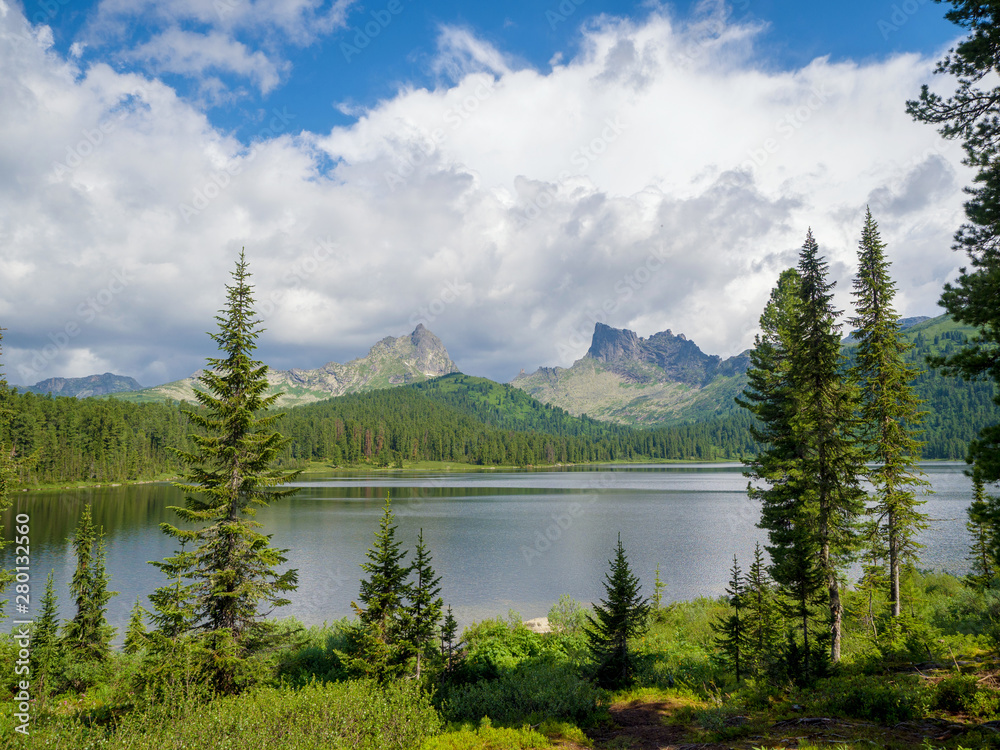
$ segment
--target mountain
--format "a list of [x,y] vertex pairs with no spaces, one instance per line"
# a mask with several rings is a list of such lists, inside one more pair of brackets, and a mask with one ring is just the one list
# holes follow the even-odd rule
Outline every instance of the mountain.
[[134,378],[108,373],[78,378],[65,378],[55,377],[40,381],[33,386],[21,389],[26,392],[44,395],[48,394],[81,398],[107,395],[115,393],[139,390],[143,388]]
[[743,376],[749,365],[748,351],[722,361],[719,356],[704,354],[697,345],[682,334],[675,335],[669,330],[654,334],[647,339],[638,336],[632,331],[596,323],[590,350],[569,368],[541,368],[530,375],[522,373],[510,383],[541,401],[560,407],[573,415],[585,414],[597,419],[635,425],[658,425],[721,416],[733,412],[732,398],[742,390]]
[[[597,325],[590,351],[570,368],[542,368],[530,375],[521,374],[510,383],[539,399],[576,415],[585,414],[598,419],[653,428],[668,425],[699,423],[721,418],[723,423],[746,415],[732,400],[745,388],[748,353],[724,360],[706,355],[685,337],[667,332],[656,334],[645,340],[628,331]],[[930,458],[961,458],[982,427],[1000,421],[1000,408],[993,400],[996,389],[990,381],[969,382],[943,375],[926,364],[928,357],[955,354],[976,331],[945,316],[910,318],[901,321],[903,340],[911,346],[903,358],[920,372],[912,385],[926,412],[923,425],[924,456]],[[849,367],[858,342],[850,336],[841,343]]]
[[[403,385],[458,372],[444,345],[437,336],[419,324],[411,334],[397,338],[387,337],[373,345],[367,355],[344,364],[330,362],[318,369],[269,370],[267,378],[270,385],[269,393],[283,392],[277,403],[281,408],[324,400],[335,396]],[[116,397],[136,401],[193,401],[198,372],[187,378],[133,393],[123,393]]]

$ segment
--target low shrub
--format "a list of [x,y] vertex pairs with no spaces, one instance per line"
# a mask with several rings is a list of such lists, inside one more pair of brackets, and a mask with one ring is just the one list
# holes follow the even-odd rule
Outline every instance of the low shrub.
[[522,664],[497,678],[450,687],[444,699],[443,712],[448,721],[477,721],[487,716],[496,724],[517,725],[530,720],[535,721],[542,718],[581,721],[596,709],[600,691],[576,673],[568,664],[549,659],[543,659]]
[[965,713],[971,716],[990,719],[995,717],[1000,709],[1000,693],[991,688],[980,685],[976,675],[957,675],[940,680],[935,687],[933,706],[938,709],[959,713]]
[[917,719],[926,715],[932,704],[932,693],[926,686],[907,678],[891,681],[883,677],[858,676],[850,678],[832,678],[818,681],[816,688],[816,698],[825,710],[842,714],[854,718],[876,721],[886,725],[891,725],[904,721]]
[[541,734],[528,727],[516,728],[494,728],[488,719],[484,719],[479,727],[464,726],[457,730],[450,731],[426,741],[420,750],[525,750],[551,747],[551,743]]

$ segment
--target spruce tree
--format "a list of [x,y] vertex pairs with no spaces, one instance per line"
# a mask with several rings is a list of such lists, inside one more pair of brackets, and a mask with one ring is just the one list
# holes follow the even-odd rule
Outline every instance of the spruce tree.
[[33,627],[31,641],[30,666],[31,672],[41,684],[41,692],[45,692],[51,678],[59,669],[61,661],[61,645],[59,634],[58,599],[55,591],[54,574],[51,570],[47,576],[45,591],[41,601],[40,610]]
[[352,607],[359,619],[359,626],[355,633],[355,655],[351,662],[355,670],[382,679],[398,676],[405,664],[409,650],[406,637],[405,603],[413,594],[407,580],[412,568],[404,564],[408,552],[400,549],[401,543],[396,540],[396,527],[388,495],[373,546],[366,552],[367,561],[360,566],[369,578],[362,579],[358,598],[361,604],[352,602]]
[[617,689],[631,684],[634,678],[635,658],[628,641],[644,634],[648,626],[649,605],[647,600],[641,597],[639,579],[631,572],[619,533],[614,559],[609,560],[610,570],[604,583],[607,597],[594,607],[593,615],[588,614],[588,625],[586,632],[590,651],[597,664],[597,676],[599,684],[609,689]]
[[788,269],[781,274],[760,318],[761,331],[750,354],[751,366],[747,373],[748,385],[736,402],[756,417],[750,431],[760,447],[754,457],[745,461],[747,477],[758,482],[748,484],[748,496],[761,502],[761,518],[758,526],[768,532],[768,552],[771,558],[770,575],[778,585],[784,598],[784,614],[794,622],[799,636],[789,635],[789,643],[796,644],[795,658],[799,663],[791,672],[807,683],[817,671],[811,657],[815,650],[813,621],[817,604],[823,599],[815,506],[801,486],[805,449],[794,428],[799,402],[792,367],[792,356],[799,343],[794,333],[800,300],[801,280],[797,269]]
[[856,389],[842,376],[843,358],[840,349],[840,326],[835,322],[838,314],[832,304],[834,282],[828,281],[828,267],[810,230],[801,250],[798,270],[800,282],[793,335],[797,343],[791,353],[791,381],[797,408],[791,422],[795,438],[800,445],[801,457],[794,483],[800,496],[815,509],[815,530],[821,571],[825,579],[829,612],[830,657],[834,663],[840,661],[843,609],[840,593],[840,572],[858,548],[858,518],[864,510],[864,493],[859,484],[865,472],[864,457],[855,435]]
[[207,358],[207,367],[198,378],[201,389],[194,393],[203,410],[187,412],[190,420],[200,431],[191,436],[195,446],[193,451],[176,450],[185,468],[179,487],[186,492],[185,506],[173,508],[182,520],[197,527],[191,531],[163,524],[164,533],[194,545],[187,574],[194,585],[195,629],[206,635],[206,646],[215,653],[214,688],[223,693],[237,692],[248,682],[245,670],[253,668],[248,661],[270,645],[275,627],[264,618],[275,608],[289,603],[285,596],[297,586],[297,570],[276,571],[286,560],[285,551],[270,547],[270,539],[259,531],[261,524],[253,520],[257,509],[296,492],[292,489],[272,489],[293,479],[298,474],[271,466],[289,441],[272,428],[281,415],[268,412],[280,394],[268,395],[267,366],[252,358],[261,329],[254,310],[254,296],[245,255],[242,251],[232,276],[234,283],[226,286],[227,304],[216,317],[218,332],[211,335],[221,355]]
[[457,634],[458,626],[457,622],[453,615],[451,605],[449,605],[440,629],[441,648],[441,652],[446,661],[445,671],[450,674],[454,668],[454,656],[456,648],[455,638]]
[[892,617],[900,616],[900,568],[903,563],[915,561],[918,545],[914,536],[927,526],[927,516],[918,509],[924,502],[916,499],[914,489],[928,485],[917,466],[921,443],[913,436],[922,420],[912,383],[918,372],[906,363],[903,356],[910,347],[901,338],[898,315],[893,306],[896,286],[889,276],[889,265],[876,223],[868,209],[859,248],[859,264],[854,283],[856,315],[850,322],[856,329],[856,363],[850,372],[860,388],[861,410],[867,461],[874,465],[866,474],[872,485],[875,502],[871,512],[875,518],[875,532],[883,539],[889,566],[889,595]]
[[981,476],[973,471],[973,501],[967,509],[968,520],[966,526],[969,532],[971,540],[968,559],[970,566],[970,570],[965,579],[966,583],[973,588],[982,591],[992,586],[1000,570],[1000,498],[987,495]]
[[727,667],[732,669],[738,683],[745,672],[745,663],[747,634],[744,608],[745,590],[743,576],[734,554],[730,580],[725,592],[729,611],[719,622],[710,624],[711,629],[716,635],[714,645],[721,653],[721,660]]
[[440,576],[436,576],[431,564],[432,558],[424,542],[422,528],[418,535],[418,540],[411,569],[414,580],[411,587],[410,600],[405,612],[405,625],[406,639],[411,645],[416,657],[416,679],[420,679],[422,657],[428,654],[434,639],[442,613],[443,601],[440,596]]
[[110,654],[110,644],[116,631],[107,624],[106,613],[108,601],[118,592],[108,591],[109,578],[105,562],[106,553],[102,528],[94,527],[91,505],[86,504],[75,534],[71,541],[76,554],[77,564],[69,587],[76,605],[76,612],[65,628],[64,643],[69,657],[80,663],[105,661]]
[[137,598],[136,602],[130,614],[130,617],[126,628],[123,647],[123,651],[127,654],[133,654],[144,648],[147,642],[147,633],[144,622],[144,617],[146,610],[142,606]]
[[768,575],[760,543],[755,546],[754,560],[749,569],[743,584],[744,620],[745,639],[744,644],[744,660],[747,674],[753,677],[758,677],[766,673],[775,661],[782,645],[782,619],[776,591]]

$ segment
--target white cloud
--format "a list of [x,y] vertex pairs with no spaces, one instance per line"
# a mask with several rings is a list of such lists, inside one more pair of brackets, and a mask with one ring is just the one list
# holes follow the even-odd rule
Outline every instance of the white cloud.
[[[357,0],[336,0],[329,4],[323,0],[169,0],[101,0],[88,24],[87,41],[94,47],[120,43],[133,32],[137,18],[153,30],[150,38],[123,52],[123,59],[149,63],[148,71],[154,74],[165,72],[179,74],[200,81],[205,101],[212,104],[237,98],[241,92],[230,90],[212,73],[222,71],[249,79],[264,95],[273,90],[291,67],[282,54],[284,45],[307,46],[345,24],[349,10]],[[75,56],[84,48],[77,42]]]
[[252,52],[242,43],[232,40],[220,33],[199,34],[175,28],[171,28],[155,36],[149,41],[128,52],[127,57],[149,63],[152,71],[174,73],[191,76],[198,76],[209,71],[224,71],[248,78],[259,88],[262,94],[266,94],[278,86],[282,72],[289,70],[289,64],[277,64],[260,51]]
[[[947,250],[962,216],[960,187],[970,180],[957,151],[905,116],[904,103],[930,75],[935,62],[912,55],[861,64],[817,60],[801,70],[774,71],[757,61],[752,27],[684,24],[655,13],[643,23],[604,18],[587,23],[581,51],[545,73],[522,67],[467,31],[443,29],[439,70],[456,79],[431,90],[406,88],[362,114],[354,125],[322,133],[301,132],[289,112],[268,112],[252,148],[224,134],[162,82],[96,64],[82,70],[22,31],[24,22],[15,9],[0,23],[0,244],[4,249],[0,291],[9,379],[22,384],[100,364],[149,384],[189,374],[211,353],[210,329],[237,251],[246,246],[267,323],[260,353],[274,365],[307,367],[361,355],[377,339],[410,331],[419,321],[441,336],[463,370],[504,380],[539,365],[567,364],[587,350],[595,319],[648,334],[668,328],[685,333],[709,353],[732,354],[748,346],[767,293],[812,226],[838,280],[839,303],[846,307],[864,204],[871,203],[895,265],[902,314],[933,314],[942,283],[963,260]],[[194,40],[190,65],[236,69],[262,87],[282,73],[226,43],[210,54]],[[275,5],[291,19],[320,6],[304,2]],[[176,17],[211,5],[170,3]],[[181,55],[160,64],[184,65]]]

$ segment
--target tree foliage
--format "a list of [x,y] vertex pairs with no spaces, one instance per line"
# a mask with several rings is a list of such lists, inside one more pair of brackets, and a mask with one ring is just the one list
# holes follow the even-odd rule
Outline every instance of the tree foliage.
[[[935,73],[954,76],[958,87],[950,97],[943,97],[924,85],[918,98],[907,103],[907,110],[916,120],[936,125],[944,138],[961,139],[965,153],[964,163],[976,170],[973,186],[966,189],[970,197],[964,206],[968,221],[956,232],[954,249],[965,252],[971,265],[962,268],[956,281],[946,285],[940,302],[955,319],[976,327],[979,331],[971,346],[937,361],[948,372],[971,380],[984,378],[1000,385],[1000,308],[996,301],[1000,296],[1000,85],[990,86],[1000,65],[1000,5],[982,0],[949,0],[952,7],[945,17],[971,32],[939,63]],[[968,457],[986,483],[1000,481],[1000,424],[995,422],[981,430],[979,437],[969,446]]]
[[916,534],[927,527],[927,516],[918,509],[922,502],[916,499],[915,489],[928,484],[917,467],[921,444],[914,436],[922,417],[912,385],[917,371],[905,362],[904,355],[908,348],[901,339],[898,315],[893,306],[896,285],[889,276],[889,265],[876,223],[868,209],[859,246],[859,264],[854,283],[855,315],[851,320],[858,343],[851,375],[860,386],[862,428],[867,460],[871,467],[866,474],[874,489],[874,526],[869,539],[885,550],[888,561],[889,598],[893,617],[900,615],[900,570],[902,565],[915,560],[917,547]]
[[[186,492],[185,506],[173,508],[181,520],[197,528],[187,530],[163,523],[164,533],[194,546],[189,557],[176,557],[174,591],[183,577],[191,579],[195,629],[208,635],[207,643],[215,654],[214,688],[227,694],[242,689],[238,676],[245,673],[243,661],[267,647],[274,627],[264,619],[270,611],[288,603],[285,595],[296,587],[297,570],[276,571],[286,560],[283,550],[274,549],[253,518],[257,509],[295,492],[291,489],[272,489],[293,479],[296,473],[274,468],[272,463],[288,441],[272,427],[280,415],[267,412],[278,396],[267,396],[267,366],[252,358],[260,331],[245,254],[241,253],[232,276],[235,283],[227,286],[227,305],[216,317],[218,331],[210,335],[219,348],[220,356],[207,358],[207,368],[200,373],[197,398],[203,409],[187,413],[203,434],[195,434],[193,451],[177,450],[184,467],[183,481],[176,485]],[[164,600],[172,594],[163,590]]]
[[410,651],[407,629],[408,619],[406,610],[407,600],[413,595],[408,579],[413,566],[404,564],[408,551],[401,549],[402,543],[396,539],[397,528],[391,508],[391,501],[387,496],[373,546],[366,553],[367,561],[360,566],[368,576],[360,581],[359,603],[351,602],[358,619],[358,625],[354,632],[355,643],[351,663],[354,670],[382,680],[398,676],[405,667]]
[[642,597],[639,580],[631,571],[619,533],[614,558],[609,561],[610,570],[606,575],[604,585],[607,596],[595,605],[593,615],[588,615],[587,639],[591,653],[597,664],[597,678],[602,686],[611,689],[624,687],[632,683],[635,673],[635,655],[628,642],[643,634],[648,626],[649,603]]
[[72,542],[77,562],[70,586],[76,609],[74,617],[67,623],[63,641],[69,656],[78,662],[100,662],[106,660],[110,653],[110,644],[115,632],[108,624],[106,618],[107,604],[117,592],[109,591],[108,586],[110,578],[106,570],[105,560],[106,554],[102,528],[94,527],[91,504],[86,504]]

